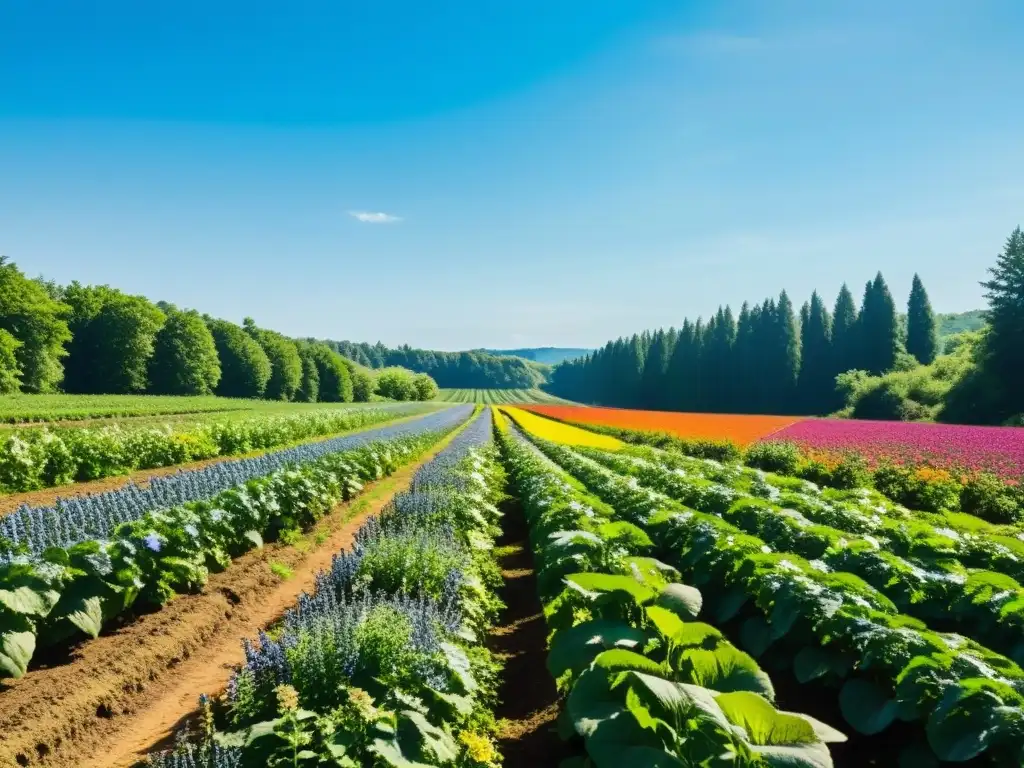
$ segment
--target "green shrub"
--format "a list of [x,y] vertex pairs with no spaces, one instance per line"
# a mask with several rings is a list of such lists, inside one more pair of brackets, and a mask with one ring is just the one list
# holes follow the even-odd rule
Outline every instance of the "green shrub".
[[876,489],[896,502],[912,509],[936,512],[947,510],[956,511],[960,509],[961,484],[947,472],[925,468],[912,468],[891,464],[884,464],[875,469],[874,482]]
[[989,473],[982,473],[970,479],[963,487],[960,497],[960,505],[963,512],[975,515],[990,522],[1000,524],[1018,522],[1024,515],[1024,493],[1019,486],[1015,487],[1006,485],[999,477]]
[[801,462],[802,456],[799,447],[794,443],[782,441],[766,441],[768,442],[757,443],[747,449],[745,456],[745,463],[769,472],[786,475],[795,475]]

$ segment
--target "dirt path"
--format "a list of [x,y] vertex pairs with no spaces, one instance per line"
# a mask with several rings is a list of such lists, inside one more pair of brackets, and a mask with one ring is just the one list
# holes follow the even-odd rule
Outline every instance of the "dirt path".
[[324,435],[242,454],[223,456],[165,467],[138,470],[127,474],[22,493],[0,496],[0,516],[15,510],[24,504],[35,507],[54,504],[58,498],[68,498],[76,496],[94,494],[117,489],[133,482],[144,488],[151,478],[174,474],[180,471],[194,470],[229,460],[254,457],[304,444],[311,444],[392,425],[428,415],[426,412],[376,423],[362,428]]
[[[355,533],[366,517],[380,511],[394,494],[408,487],[417,468],[451,441],[460,429],[438,444],[420,461],[370,486],[354,501],[338,506],[294,546],[267,546],[236,559],[226,571],[212,576],[203,594],[180,596],[159,611],[141,617],[113,633],[82,644],[65,664],[36,670],[0,690],[0,766],[53,766],[59,768],[129,768],[154,747],[172,737],[177,725],[194,713],[199,693],[217,694],[225,689],[231,668],[244,660],[241,641],[276,621],[295,601],[300,593],[311,589],[317,572],[329,566],[333,555],[351,545]],[[283,581],[270,570],[279,563],[294,573]]]
[[503,766],[507,768],[530,768],[553,765],[572,754],[567,744],[561,741],[555,729],[560,703],[554,682],[546,668],[546,640],[547,630],[538,596],[526,522],[517,499],[503,504],[503,532],[498,541],[500,564],[505,582],[501,596],[507,606],[498,625],[491,633],[491,647],[504,663],[496,715],[502,723],[498,746],[504,757]]

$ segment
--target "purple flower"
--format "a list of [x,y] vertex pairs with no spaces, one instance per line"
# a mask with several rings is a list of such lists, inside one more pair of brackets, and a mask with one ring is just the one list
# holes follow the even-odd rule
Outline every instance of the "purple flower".
[[160,536],[156,532],[152,532],[143,538],[143,542],[146,547],[153,552],[158,553],[162,547],[162,541]]

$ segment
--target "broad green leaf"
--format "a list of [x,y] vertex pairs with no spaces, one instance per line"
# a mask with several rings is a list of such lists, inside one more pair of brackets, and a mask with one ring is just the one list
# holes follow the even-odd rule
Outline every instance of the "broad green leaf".
[[603,671],[590,669],[582,673],[573,685],[566,702],[567,711],[577,733],[586,738],[596,733],[601,724],[625,710],[620,696],[612,692],[607,674]]
[[691,586],[678,583],[673,583],[666,586],[661,592],[657,599],[657,604],[675,612],[683,619],[696,619],[702,609],[702,596],[699,590]]
[[643,585],[631,576],[586,572],[588,573],[577,573],[566,576],[567,581],[589,592],[603,593],[619,591],[624,592],[632,596],[638,604],[644,604],[652,602],[657,594],[651,589]]
[[471,693],[477,689],[477,683],[472,674],[470,661],[465,651],[457,645],[442,642],[441,647],[450,668],[457,677],[463,688],[465,693]]
[[0,589],[0,605],[12,612],[17,614],[37,616],[46,616],[58,601],[61,594],[54,590],[43,588],[35,588],[26,584],[9,589]]
[[391,768],[434,768],[432,765],[411,760],[404,756],[397,742],[378,738],[369,746],[368,751],[380,758],[384,763]]
[[404,743],[406,739],[402,737],[403,733],[411,735],[418,740],[422,757],[437,760],[440,764],[444,764],[455,761],[458,756],[458,748],[452,737],[442,729],[430,723],[422,713],[411,710],[406,710],[399,714],[399,741]]
[[586,622],[556,633],[552,641],[547,661],[547,665],[552,677],[557,679],[568,670],[573,670],[577,674],[588,666],[594,657],[606,650],[617,647],[632,648],[642,645],[647,638],[646,633],[620,621],[599,619]]
[[712,650],[695,648],[688,650],[681,655],[680,660],[689,666],[693,680],[687,681],[706,688],[724,693],[742,691],[759,693],[769,700],[774,700],[775,694],[770,678],[751,657],[732,646],[723,644]]
[[675,682],[639,672],[628,672],[621,676],[619,685],[629,685],[641,698],[650,709],[652,715],[669,723],[679,723],[695,715],[699,715],[714,722],[723,728],[728,728],[729,722],[711,691],[698,686]]
[[896,702],[871,682],[861,679],[852,679],[845,682],[839,694],[840,707],[845,720],[858,732],[865,735],[873,735],[885,731],[896,717],[898,707]]
[[671,670],[666,666],[635,652],[619,648],[615,648],[603,652],[595,658],[593,664],[593,668],[603,670],[609,674],[626,671],[639,671],[656,676],[667,677],[671,676]]
[[730,620],[736,616],[748,599],[747,593],[742,589],[738,587],[730,587],[717,599],[712,602],[714,618],[716,623],[722,623]]
[[261,548],[265,545],[262,537],[258,531],[250,530],[243,533],[242,537],[252,543],[254,547]]
[[28,630],[24,631],[8,631],[0,634],[0,670],[4,673],[4,677],[19,678],[23,676],[34,653],[36,642],[35,632]]
[[834,670],[835,660],[834,654],[819,647],[813,646],[808,646],[801,649],[794,657],[793,668],[797,680],[803,684],[819,678]]
[[755,657],[763,655],[773,640],[770,626],[760,617],[751,617],[744,622],[740,629],[740,640],[743,648]]
[[729,721],[741,727],[746,731],[751,742],[759,746],[789,746],[820,743],[820,739],[811,723],[799,716],[779,711],[763,697],[755,693],[744,691],[720,694],[716,700]]
[[795,746],[752,746],[751,750],[761,758],[765,764],[774,768],[832,768],[833,764],[830,752],[825,744],[819,742],[812,744],[803,744]]
[[102,600],[97,596],[78,599],[68,606],[67,620],[87,635],[93,638],[97,638],[102,628],[103,616]]
[[682,634],[686,626],[685,622],[674,611],[658,606],[646,606],[645,613],[660,636],[666,639],[672,639],[674,636]]

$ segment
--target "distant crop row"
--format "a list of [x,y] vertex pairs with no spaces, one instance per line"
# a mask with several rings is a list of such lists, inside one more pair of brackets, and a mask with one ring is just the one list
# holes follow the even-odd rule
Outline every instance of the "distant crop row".
[[510,405],[522,403],[566,403],[562,399],[549,394],[539,389],[441,389],[436,399],[447,402],[468,402],[499,405]]
[[124,474],[134,470],[163,467],[222,456],[232,456],[350,430],[429,410],[431,405],[416,403],[313,411],[298,415],[264,416],[247,419],[217,419],[174,427],[121,424],[97,427],[47,428],[27,428],[0,432],[0,492],[22,492]]
[[815,715],[841,718],[862,737],[893,734],[882,758],[903,764],[980,759],[995,765],[1017,765],[1024,759],[1024,640],[1024,546],[1020,527],[992,525],[960,513],[932,514],[907,510],[866,489],[823,489],[806,481],[652,448],[622,448],[613,452],[587,447],[570,447],[534,438],[539,449],[603,501],[641,527],[659,554],[705,594],[714,624],[766,667],[795,679],[802,697],[815,702]]

